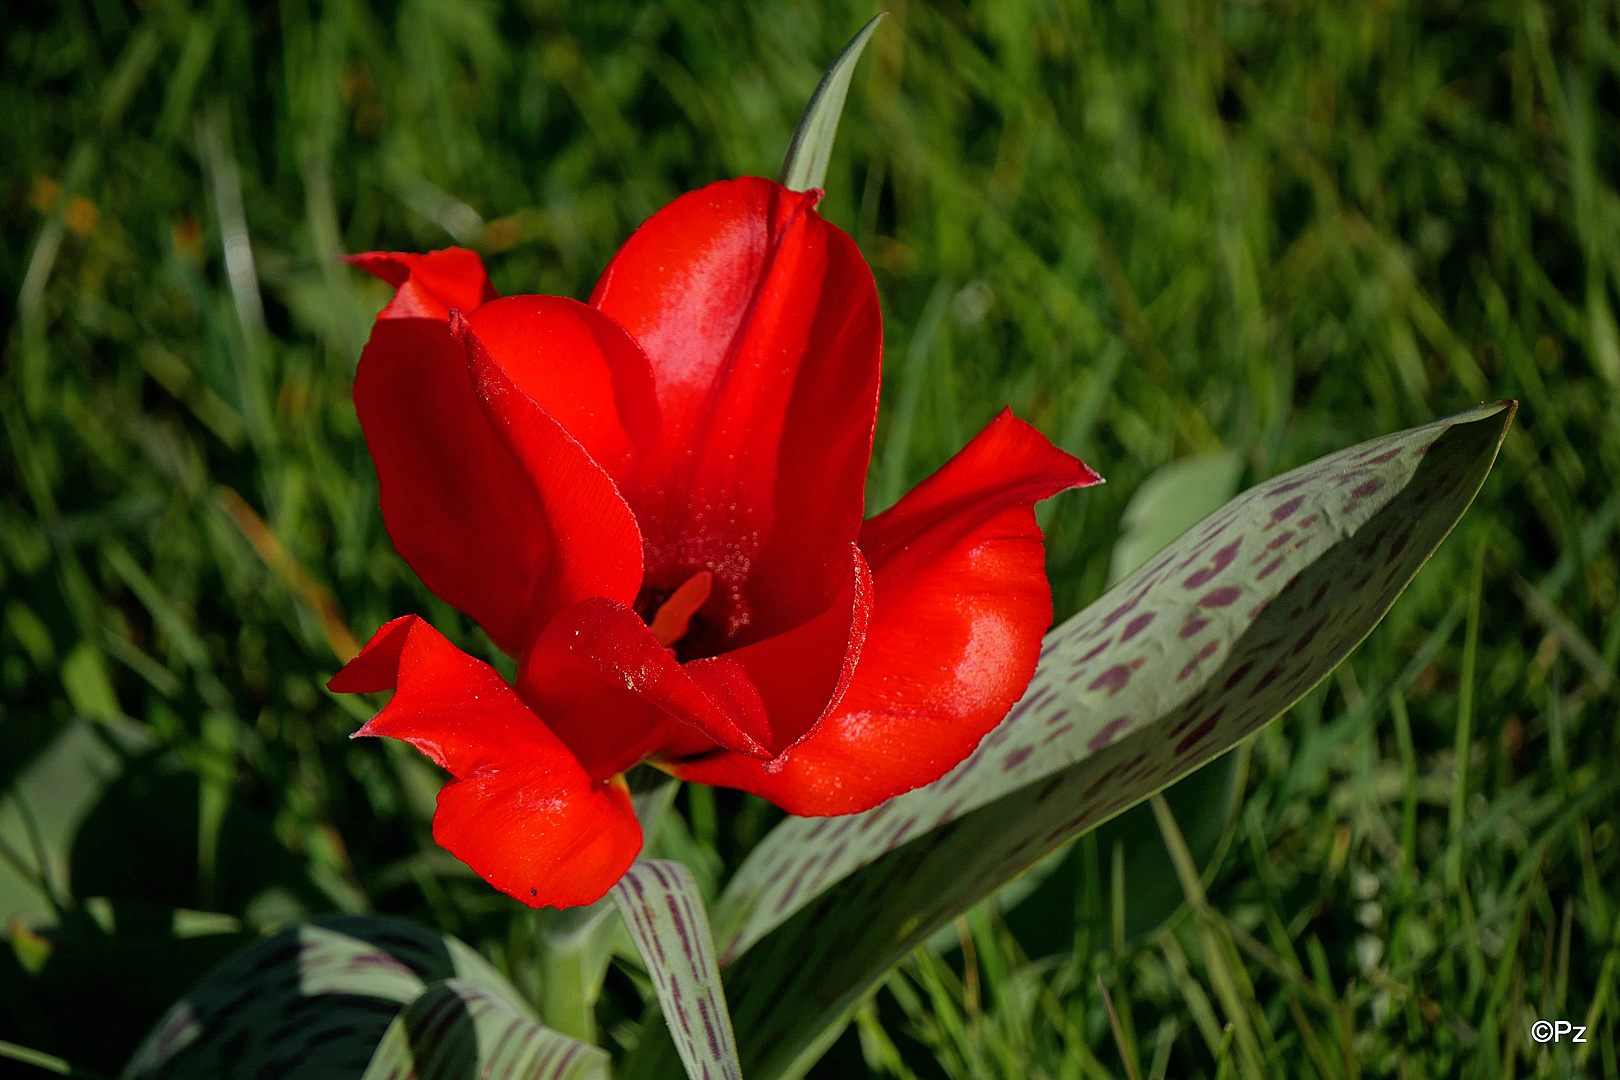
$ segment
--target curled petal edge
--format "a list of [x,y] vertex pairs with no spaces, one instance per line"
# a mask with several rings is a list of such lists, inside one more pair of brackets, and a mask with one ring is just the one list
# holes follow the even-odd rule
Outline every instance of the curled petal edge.
[[406,318],[427,318],[445,322],[453,308],[469,312],[497,297],[477,252],[462,248],[451,247],[426,253],[372,252],[341,256],[344,261],[371,274],[396,288],[395,296],[379,315],[379,319]]
[[622,779],[594,782],[563,743],[490,666],[460,651],[420,617],[406,616],[384,625],[356,658],[327,683],[334,692],[395,691],[388,705],[353,735],[394,737],[410,742],[455,777],[440,791],[434,821],[434,838],[496,888],[533,907],[565,907],[595,902],[620,878],[641,850],[642,834]]

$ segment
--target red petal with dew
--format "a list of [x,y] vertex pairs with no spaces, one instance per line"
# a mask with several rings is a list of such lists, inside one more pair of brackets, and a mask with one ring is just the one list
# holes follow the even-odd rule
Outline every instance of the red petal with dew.
[[[751,734],[774,757],[810,736],[825,719],[837,713],[862,655],[873,607],[873,575],[859,549],[852,543],[845,556],[851,560],[844,587],[824,612],[787,632],[729,651],[719,658],[736,666],[747,679],[759,700],[764,728]],[[708,661],[697,660],[686,665],[690,669]]]
[[379,319],[361,358],[354,386],[355,405],[378,476],[383,516],[396,549],[432,592],[475,620],[504,651],[517,653],[528,629],[528,599],[548,556],[544,512],[521,463],[491,427],[473,391],[464,347],[454,340],[446,323],[418,318]]
[[752,791],[797,815],[831,815],[857,812],[937,779],[968,755],[1022,694],[1034,670],[1042,637],[1051,620],[1051,601],[1033,503],[1065,489],[1099,482],[1095,473],[1005,411],[952,460],[862,530],[861,547],[873,569],[875,600],[865,649],[838,712],[771,767],[725,751],[670,767],[682,779]]
[[639,616],[626,605],[597,596],[575,604],[552,619],[523,656],[519,673],[519,693],[539,711],[593,777],[602,778],[620,772],[657,750],[675,746],[687,753],[710,749],[716,744],[759,757],[768,757],[752,733],[764,730],[756,702],[727,690],[717,697],[709,692],[708,679],[695,679],[656,638]]
[[717,575],[708,617],[720,627],[727,647],[773,637],[827,611],[848,579],[848,545],[858,534],[877,401],[882,327],[872,275],[851,239],[814,212],[815,193],[794,193],[766,179],[746,178],[712,184],[677,199],[650,218],[625,244],[599,280],[590,302],[625,328],[649,357],[662,420],[658,451],[647,472],[627,494],[645,528],[649,586],[667,593],[704,568]]
[[[457,342],[449,325],[425,318],[385,318],[376,322],[356,374],[354,401],[379,478],[383,515],[395,547],[434,593],[478,622],[502,650],[514,655],[549,613],[583,595],[604,594],[633,600],[640,581],[641,544],[634,518],[612,481],[584,448],[511,383],[470,341]],[[477,388],[469,366],[483,365]]]
[[522,391],[501,365],[495,362],[466,319],[453,315],[450,328],[464,345],[474,391],[490,426],[521,467],[525,481],[523,490],[508,493],[512,499],[529,498],[538,509],[546,559],[524,608],[533,637],[559,611],[585,599],[599,597],[623,603],[633,602],[641,586],[643,543],[636,519],[611,477],[560,422]]
[[433,830],[435,839],[498,889],[532,906],[564,907],[594,902],[606,893],[640,853],[642,837],[627,791],[619,784],[594,782],[564,745],[489,665],[466,655],[420,618],[407,616],[387,624],[328,685],[336,692],[396,691],[386,708],[354,734],[395,737],[410,742],[455,777],[439,794]]

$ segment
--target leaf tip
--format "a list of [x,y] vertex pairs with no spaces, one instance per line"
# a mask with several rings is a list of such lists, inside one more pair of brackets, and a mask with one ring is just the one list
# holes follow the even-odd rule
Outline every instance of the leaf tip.
[[823,187],[839,122],[856,65],[875,30],[888,14],[885,10],[877,14],[849,41],[822,78],[805,109],[793,136],[780,173],[779,182],[790,190],[808,192]]

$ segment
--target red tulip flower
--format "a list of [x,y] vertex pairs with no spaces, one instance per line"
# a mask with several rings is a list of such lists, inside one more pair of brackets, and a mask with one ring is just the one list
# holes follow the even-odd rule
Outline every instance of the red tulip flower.
[[885,512],[863,522],[864,490],[879,394],[881,327],[874,282],[852,239],[814,211],[818,196],[747,177],[684,195],[646,221],[610,263],[587,304],[553,296],[496,297],[476,254],[454,248],[423,255],[372,253],[352,261],[398,288],[376,323],[355,377],[355,404],[378,472],[384,518],[397,549],[433,592],[475,620],[519,664],[515,687],[414,615],[390,621],[329,685],[338,692],[396,691],[388,705],[357,733],[408,739],[455,777],[439,794],[434,837],[496,887],[532,905],[566,906],[598,900],[636,857],[643,841],[621,773],[645,760],[681,778],[754,792],[797,815],[854,813],[940,777],[1001,720],[1030,680],[1052,608],[1034,502],[1099,478],[1006,411],[942,468]]

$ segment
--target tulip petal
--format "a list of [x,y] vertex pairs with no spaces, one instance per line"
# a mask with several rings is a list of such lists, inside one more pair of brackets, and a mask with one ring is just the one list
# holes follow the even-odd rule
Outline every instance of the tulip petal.
[[959,454],[890,509],[865,523],[860,544],[872,566],[876,598],[863,654],[837,713],[766,769],[758,762],[724,752],[666,766],[683,779],[753,791],[795,814],[815,816],[854,813],[936,779],[964,758],[1005,715],[1029,682],[1052,611],[1041,537],[1032,504],[1062,490],[1099,482],[1095,473],[1005,411]]
[[553,418],[621,485],[628,479],[635,463],[655,451],[660,421],[648,359],[620,325],[597,310],[568,298],[548,296],[516,296],[490,301],[468,316],[468,322],[480,342],[516,386]]
[[530,594],[547,555],[546,524],[541,505],[521,464],[493,430],[473,392],[465,350],[441,321],[402,318],[378,320],[362,355],[354,384],[355,405],[378,476],[383,516],[396,549],[432,592],[475,620],[504,652],[517,653],[528,630]]
[[491,427],[522,467],[528,491],[540,509],[547,559],[526,612],[535,633],[556,613],[586,598],[601,597],[630,604],[641,588],[643,544],[637,521],[612,479],[569,432],[522,390],[492,357],[465,318],[452,314],[451,329],[464,346],[475,393]]
[[877,401],[881,351],[880,317],[872,275],[851,239],[812,210],[818,194],[792,192],[766,179],[746,178],[713,184],[679,198],[649,219],[625,244],[598,282],[590,303],[623,326],[649,356],[662,420],[658,451],[648,472],[626,493],[647,531],[647,586],[668,594],[700,569],[712,570],[718,579],[709,608],[726,648],[779,635],[826,610],[848,579],[847,546],[858,534]]
[[433,832],[436,840],[497,888],[532,906],[564,907],[594,902],[607,892],[640,853],[642,835],[623,783],[594,782],[564,745],[491,667],[460,651],[422,619],[409,615],[384,626],[355,660],[328,683],[337,692],[396,690],[387,707],[354,734],[400,738],[413,744],[455,777],[439,794]]
[[446,321],[452,308],[468,313],[497,297],[478,254],[464,248],[452,247],[424,254],[375,252],[344,256],[345,261],[378,277],[396,288],[395,296],[379,315],[380,319],[407,318],[427,318]]
[[718,656],[681,663],[632,609],[600,597],[584,600],[556,616],[525,653],[519,676],[519,691],[567,745],[593,777],[613,775],[650,756],[673,759],[711,752],[717,745],[746,759],[763,762],[803,739],[836,710],[856,670],[872,605],[872,577],[854,545],[851,580],[830,610],[786,634]]
[[[826,611],[788,632],[730,651],[720,658],[735,665],[747,678],[760,702],[765,729],[751,733],[774,756],[808,737],[827,717],[836,715],[862,655],[873,606],[873,576],[861,551],[851,544],[846,558],[853,556],[845,587]],[[705,661],[695,661],[686,666],[690,669]]]
[[[389,318],[376,322],[355,378],[355,404],[379,478],[383,515],[396,548],[432,592],[476,620],[503,651],[516,655],[526,639],[553,611],[588,594],[634,600],[641,576],[641,542],[634,518],[612,481],[575,440],[512,384],[471,340],[457,342],[449,325],[424,318]],[[477,393],[469,365],[480,370]]]
[[525,653],[519,673],[519,692],[548,722],[593,777],[600,778],[620,772],[657,750],[676,744],[694,752],[719,745],[759,758],[770,756],[747,730],[764,728],[747,697],[735,694],[729,676],[719,701],[659,643],[648,626],[627,606],[599,596],[574,604],[554,617]]

